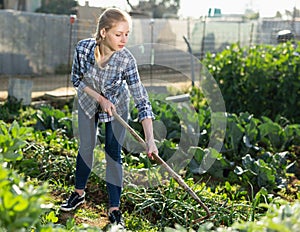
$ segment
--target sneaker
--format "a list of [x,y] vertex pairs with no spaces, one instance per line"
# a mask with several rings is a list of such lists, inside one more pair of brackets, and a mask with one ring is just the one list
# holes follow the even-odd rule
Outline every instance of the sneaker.
[[115,210],[113,211],[111,212],[113,213],[109,213],[108,216],[111,223],[116,225],[120,228],[125,228],[125,224],[123,220],[122,215],[120,210]]
[[76,209],[77,207],[85,202],[85,191],[81,197],[77,192],[73,192],[67,201],[62,204],[60,208],[63,211],[70,211]]

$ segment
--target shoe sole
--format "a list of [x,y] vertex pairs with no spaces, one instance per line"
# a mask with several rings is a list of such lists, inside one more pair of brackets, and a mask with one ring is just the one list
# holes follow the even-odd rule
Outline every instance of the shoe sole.
[[112,225],[111,223],[111,230],[113,231],[117,230],[118,231],[126,231],[126,227],[118,224],[113,223]]
[[72,208],[68,208],[60,207],[60,210],[67,212],[74,210],[79,206],[85,202],[85,200],[82,201],[78,203],[73,207]]

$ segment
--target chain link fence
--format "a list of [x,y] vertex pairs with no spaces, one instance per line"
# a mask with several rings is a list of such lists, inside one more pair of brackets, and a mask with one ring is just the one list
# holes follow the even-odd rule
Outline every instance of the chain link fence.
[[[73,22],[68,16],[22,12],[10,10],[0,10],[0,65],[1,91],[0,98],[5,99],[11,90],[11,94],[21,93],[24,88],[28,92],[38,92],[42,93],[60,88],[67,88],[71,87],[70,78],[70,69],[75,45],[80,40],[94,35],[97,22],[92,20],[82,20],[78,19]],[[206,52],[219,52],[232,43],[239,42],[241,46],[247,46],[255,44],[276,44],[276,32],[285,29],[291,29],[295,32],[300,31],[300,25],[294,22],[279,20],[245,21],[240,18],[235,18],[223,20],[212,18],[203,18],[198,20],[184,19],[133,19],[133,26],[127,47],[133,51],[142,70],[151,68],[155,64],[165,64],[171,68],[173,63],[180,63],[180,69],[191,69],[190,59],[181,54],[191,52],[199,61]],[[143,46],[151,50],[142,53],[137,47]],[[165,43],[167,49],[161,49]]]

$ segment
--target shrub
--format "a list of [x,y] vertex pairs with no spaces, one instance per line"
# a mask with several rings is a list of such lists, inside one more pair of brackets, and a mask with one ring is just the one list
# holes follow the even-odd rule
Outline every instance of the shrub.
[[216,80],[219,86],[224,98],[227,111],[232,113],[249,112],[253,113],[255,117],[266,116],[274,120],[279,116],[285,117],[294,122],[300,121],[300,113],[298,109],[300,105],[299,85],[300,75],[300,56],[296,54],[296,49],[299,51],[300,47],[296,48],[291,43],[286,43],[275,46],[267,45],[257,45],[249,47],[242,47],[238,44],[233,44],[218,54],[207,53],[203,62]]

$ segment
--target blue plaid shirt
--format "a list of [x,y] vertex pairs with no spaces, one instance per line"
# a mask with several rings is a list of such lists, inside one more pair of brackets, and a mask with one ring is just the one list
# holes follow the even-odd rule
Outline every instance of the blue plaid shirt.
[[79,41],[76,47],[73,60],[71,80],[76,90],[77,88],[78,101],[80,105],[90,119],[97,113],[99,113],[99,120],[102,122],[107,122],[113,120],[113,117],[109,116],[107,113],[103,112],[98,102],[82,90],[88,86],[104,96],[113,103],[116,107],[117,112],[121,115],[125,112],[128,111],[130,98],[130,93],[133,98],[135,106],[138,110],[138,114],[139,122],[146,118],[154,118],[154,116],[147,92],[145,88],[141,82],[137,67],[136,60],[127,48],[114,52],[106,66],[100,69],[95,61],[94,52],[96,45],[95,39],[91,38]]

